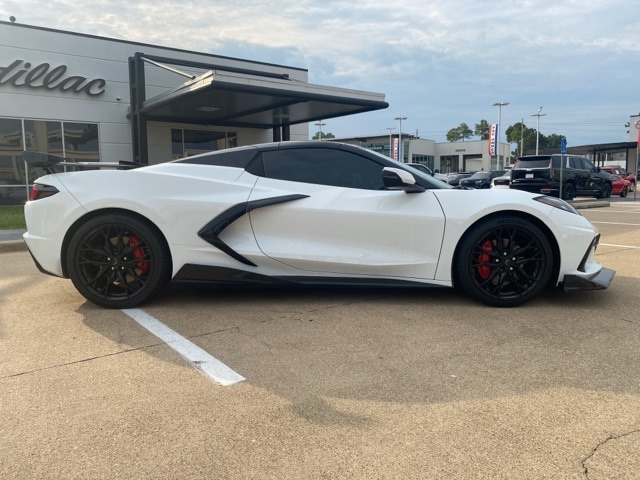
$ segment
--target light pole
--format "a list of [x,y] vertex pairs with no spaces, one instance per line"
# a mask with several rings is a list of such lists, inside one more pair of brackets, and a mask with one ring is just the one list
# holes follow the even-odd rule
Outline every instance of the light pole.
[[524,138],[523,134],[524,124],[524,120],[522,117],[521,122],[521,129],[520,148],[520,156],[523,156],[524,154],[524,149],[523,151],[524,145]]
[[321,121],[319,121],[314,124],[317,126],[318,126],[318,140],[322,140],[322,126],[327,125]]
[[402,120],[406,120],[407,118],[408,117],[399,116],[394,118],[394,120],[398,120],[399,122],[399,131],[398,160],[402,163],[404,163],[403,147],[402,142]]
[[[634,124],[635,127],[637,131],[636,157],[636,180],[637,178],[637,172],[640,171],[640,163],[639,165],[640,157],[640,120],[636,120]],[[636,186],[634,189],[634,201],[636,201],[637,197],[637,183],[636,181]]]
[[544,107],[540,106],[536,114],[534,114],[530,115],[533,116],[537,117],[537,124],[536,145],[536,155],[538,155],[539,151],[539,124],[540,118],[541,116],[545,116],[547,114],[542,114],[541,112],[543,108]]
[[385,129],[389,130],[389,155],[392,159],[392,131],[396,128],[392,127],[388,127]]
[[491,106],[498,106],[499,110],[497,129],[496,136],[497,136],[496,155],[496,166],[500,169],[500,142],[501,120],[501,110],[502,106],[509,105],[509,102],[496,102]]

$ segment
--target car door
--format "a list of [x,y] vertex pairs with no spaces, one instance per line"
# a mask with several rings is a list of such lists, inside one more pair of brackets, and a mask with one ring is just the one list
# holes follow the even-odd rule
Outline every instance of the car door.
[[430,191],[415,193],[385,189],[382,180],[383,165],[368,157],[336,149],[288,149],[263,153],[265,172],[258,180],[250,196],[250,202],[281,196],[295,199],[250,211],[250,219],[256,240],[264,255],[296,269],[312,272],[350,276],[368,276],[434,278],[444,233],[444,216],[438,201]]
[[588,171],[585,169],[580,157],[572,156],[568,158],[569,162],[569,170],[567,178],[572,178],[576,189],[576,194],[590,194],[591,192],[589,188],[588,177]]
[[582,168],[581,172],[583,179],[582,184],[584,193],[594,194],[600,192],[602,188],[603,181],[600,177],[596,175],[597,171],[596,167],[587,159],[587,158],[579,157],[576,159],[581,162]]

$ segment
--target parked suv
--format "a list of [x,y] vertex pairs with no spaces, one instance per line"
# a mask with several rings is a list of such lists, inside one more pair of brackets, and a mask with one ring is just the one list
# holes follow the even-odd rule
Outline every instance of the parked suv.
[[[551,155],[523,156],[518,159],[512,170],[510,188],[542,193],[553,196],[559,196],[560,188],[560,178],[562,174],[562,199],[570,200],[579,195],[586,196],[594,196],[598,198],[607,198],[611,196],[612,188],[612,182],[611,175],[597,167],[588,159],[580,156],[555,154]],[[561,158],[565,159],[561,170]]]

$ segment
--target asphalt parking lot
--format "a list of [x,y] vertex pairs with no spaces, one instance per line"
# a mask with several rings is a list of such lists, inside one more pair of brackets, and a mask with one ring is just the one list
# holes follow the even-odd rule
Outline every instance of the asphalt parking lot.
[[24,249],[0,252],[0,478],[13,479],[211,478],[220,479],[591,479],[640,479],[640,204],[631,198],[602,207],[580,209],[603,233],[597,255],[603,264],[618,271],[608,291],[566,293],[549,292],[523,307],[497,310],[480,305],[449,289],[383,290],[346,288],[285,290],[172,287],[142,310],[240,375],[245,379],[222,386],[177,352],[170,343],[149,332],[123,311],[103,310],[83,300],[68,281],[40,274]]

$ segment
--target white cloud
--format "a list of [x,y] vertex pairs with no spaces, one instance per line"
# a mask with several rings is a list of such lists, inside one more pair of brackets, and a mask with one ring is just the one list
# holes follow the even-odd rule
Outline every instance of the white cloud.
[[[17,22],[143,42],[309,68],[311,82],[386,93],[391,109],[332,122],[341,129],[339,135],[383,132],[397,111],[409,116],[407,131],[446,131],[464,121],[471,125],[484,118],[494,122],[498,112],[490,105],[499,99],[512,103],[502,111],[503,124],[514,123],[534,112],[541,103],[549,113],[546,122],[555,121],[553,132],[583,140],[626,141],[623,125],[630,115],[639,111],[636,90],[640,45],[635,39],[640,28],[640,9],[636,0],[451,0],[427,3],[404,0],[366,0],[357,2],[336,0],[285,0],[280,2],[200,0],[175,1],[165,0],[134,2],[119,0],[52,1],[6,0],[0,6],[0,18],[17,17]],[[592,131],[582,134],[579,121],[586,125],[594,120],[605,126],[602,135]]]

